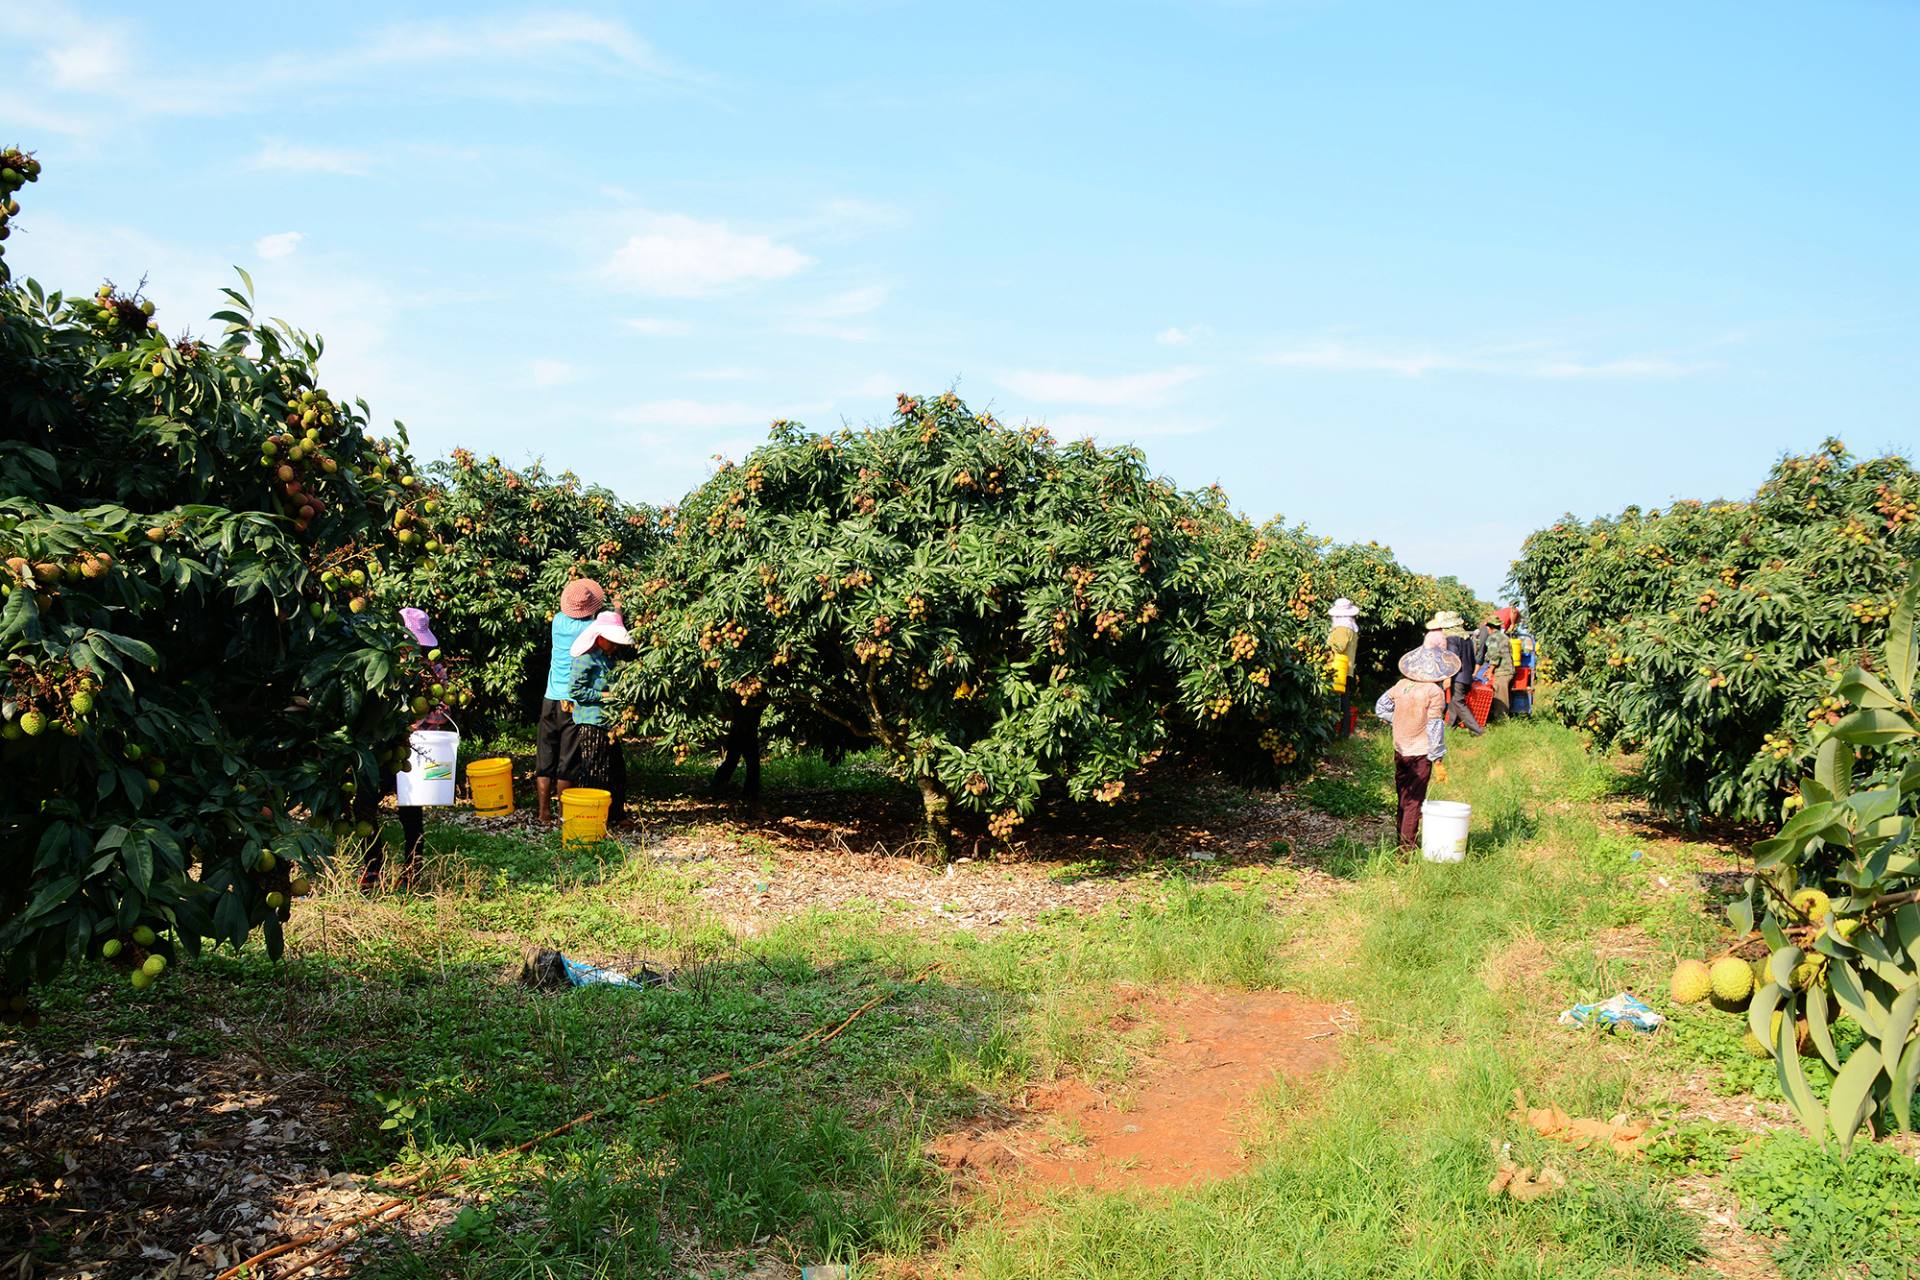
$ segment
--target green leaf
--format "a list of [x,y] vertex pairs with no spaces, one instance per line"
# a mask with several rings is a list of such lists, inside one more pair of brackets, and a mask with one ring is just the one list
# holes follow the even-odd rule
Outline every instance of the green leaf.
[[1898,1055],[1907,1042],[1920,1009],[1920,977],[1916,977],[1911,985],[1894,1000],[1890,1008],[1885,1032],[1881,1038],[1883,1067],[1891,1077],[1898,1067]]
[[1897,710],[1903,706],[1902,702],[1876,675],[1856,666],[1842,676],[1836,687],[1836,694],[1858,707],[1874,709]]
[[[1778,984],[1770,983],[1763,987],[1753,996],[1747,1012],[1750,1032],[1762,1045],[1771,1045],[1773,1040],[1772,1018],[1782,999],[1789,995],[1789,991]],[[1783,1023],[1790,1020],[1783,1018]]]
[[1914,696],[1916,664],[1920,659],[1920,609],[1920,571],[1915,571],[1901,596],[1891,620],[1885,650],[1889,674],[1902,699],[1911,703]]
[[1920,735],[1912,723],[1898,713],[1879,709],[1866,708],[1851,712],[1832,727],[1831,735],[1862,746],[1881,747]]
[[1872,1089],[1882,1070],[1881,1056],[1868,1045],[1861,1045],[1848,1060],[1837,1075],[1831,1091],[1829,1108],[1834,1135],[1838,1138],[1843,1153],[1849,1149],[1870,1108]]
[[277,916],[269,915],[262,923],[263,940],[268,957],[277,962],[283,957],[285,943],[282,925]]
[[1892,1073],[1892,1084],[1889,1100],[1895,1112],[1896,1119],[1901,1129],[1909,1131],[1913,1130],[1912,1101],[1916,1087],[1920,1082],[1920,1040],[1915,1040],[1907,1045],[1898,1065]]
[[1837,1072],[1841,1066],[1832,1037],[1828,999],[1826,992],[1816,989],[1808,992],[1808,997],[1805,1002],[1810,1037],[1829,1068]]
[[1795,1046],[1796,1030],[1794,1018],[1782,1017],[1780,1036],[1758,1036],[1762,1043],[1772,1043],[1777,1077],[1783,1094],[1808,1133],[1816,1136],[1824,1146],[1827,1127],[1827,1113],[1810,1085]]
[[243,945],[250,927],[245,907],[238,892],[230,890],[221,895],[213,916],[213,933],[216,938],[228,942],[236,951]]
[[1815,777],[1831,797],[1836,800],[1845,798],[1851,790],[1854,762],[1853,750],[1836,736],[1830,734],[1820,745],[1816,758]]
[[158,654],[151,646],[142,641],[108,632],[97,633],[116,649],[127,656],[150,668],[158,664]]
[[1799,947],[1788,945],[1775,951],[1769,961],[1769,973],[1773,981],[1784,988],[1791,988],[1791,976],[1795,968],[1800,962],[1804,954]]
[[147,896],[151,888],[153,869],[153,851],[149,842],[143,834],[129,840],[121,849],[121,860],[130,884],[137,893],[143,897]]
[[78,889],[80,882],[76,876],[70,874],[60,876],[43,884],[21,917],[21,922],[26,923],[53,910],[68,900]]
[[243,268],[236,265],[234,269],[245,284],[248,296],[251,298],[255,292],[255,286],[249,273]]
[[1746,883],[1746,895],[1730,900],[1726,909],[1730,923],[1735,932],[1743,936],[1753,931],[1755,916],[1755,911],[1752,899],[1754,881],[1750,877]]
[[1879,1036],[1885,1026],[1887,1011],[1877,998],[1865,988],[1854,968],[1848,961],[1836,959],[1830,962],[1828,973],[1830,987],[1842,1009],[1860,1023],[1870,1036]]

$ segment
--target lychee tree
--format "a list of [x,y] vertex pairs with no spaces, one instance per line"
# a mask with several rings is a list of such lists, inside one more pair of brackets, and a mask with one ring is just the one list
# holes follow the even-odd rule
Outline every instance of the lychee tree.
[[399,548],[390,535],[393,513],[416,502],[404,441],[369,436],[366,407],[327,393],[316,380],[321,343],[280,324],[255,324],[245,276],[215,318],[226,330],[217,340],[162,334],[151,301],[110,283],[83,297],[49,293],[33,280],[0,285],[0,608],[0,754],[8,784],[0,793],[0,970],[14,995],[82,956],[127,966],[143,988],[180,949],[195,952],[207,940],[239,947],[256,928],[277,956],[289,899],[334,845],[333,821],[394,762],[423,669],[393,613],[384,583]]
[[[531,721],[546,681],[550,621],[564,583],[577,576],[593,577],[618,601],[662,539],[656,511],[626,503],[604,488],[588,485],[569,472],[551,476],[539,463],[515,469],[457,448],[448,459],[428,466],[416,509],[396,512],[395,536],[419,552],[406,560],[393,589],[432,614],[436,635],[451,653],[469,656],[474,724]],[[416,516],[431,522],[434,528],[416,527]]]
[[[1862,1130],[1914,1129],[1913,1099],[1920,1079],[1920,846],[1916,846],[1916,816],[1920,814],[1920,676],[1920,575],[1914,576],[1895,606],[1884,644],[1867,663],[1851,667],[1834,682],[1832,695],[1845,711],[1834,724],[1817,726],[1814,769],[1797,786],[1801,805],[1774,837],[1754,847],[1755,872],[1729,911],[1742,936],[1756,931],[1770,950],[1765,975],[1747,1011],[1751,1033],[1773,1056],[1783,1092],[1809,1133],[1847,1149]],[[1795,1048],[1803,1027],[1806,1038],[1836,1075],[1824,1102],[1812,1089]],[[1865,1039],[1843,1059],[1836,1046],[1832,1023],[1842,1016],[1857,1022]]]
[[1132,777],[1170,747],[1212,744],[1219,756],[1286,772],[1303,767],[1329,732],[1318,622],[1295,618],[1247,566],[1288,555],[1310,572],[1317,563],[1313,541],[1293,531],[1255,531],[1215,494],[1187,494],[1150,473],[1137,450],[1058,444],[1039,428],[1011,429],[948,395],[901,398],[886,424],[820,436],[784,421],[739,465],[727,465],[669,514],[669,536],[646,582],[627,601],[642,652],[617,685],[632,718],[688,755],[716,737],[729,709],[763,700],[796,735],[821,722],[881,748],[922,798],[927,839],[946,850],[955,819],[972,812],[1003,840],[1047,797],[1119,803]]
[[1834,679],[1856,663],[1872,662],[1920,544],[1920,476],[1903,457],[1854,458],[1839,441],[1828,441],[1816,454],[1784,458],[1750,501],[1677,502],[1664,511],[1630,508],[1617,517],[1584,523],[1568,518],[1530,537],[1512,573],[1554,674],[1551,712],[1609,743],[1637,752],[1648,793],[1662,808],[1687,816],[1714,815],[1753,820],[1776,819],[1814,755],[1816,731],[1841,719]]

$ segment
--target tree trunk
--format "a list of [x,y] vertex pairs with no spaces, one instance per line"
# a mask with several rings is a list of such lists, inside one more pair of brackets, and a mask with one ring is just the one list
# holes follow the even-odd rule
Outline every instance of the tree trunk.
[[923,805],[924,836],[939,861],[950,862],[954,855],[949,816],[949,797],[937,778],[922,774],[918,779]]

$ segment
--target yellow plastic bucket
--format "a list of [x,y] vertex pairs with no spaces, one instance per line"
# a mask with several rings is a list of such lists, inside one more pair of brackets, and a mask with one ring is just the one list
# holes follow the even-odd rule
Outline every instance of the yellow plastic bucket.
[[1333,688],[1335,692],[1345,692],[1350,674],[1351,659],[1345,652],[1334,654]]
[[1518,666],[1522,660],[1523,654],[1523,647],[1521,639],[1515,637],[1510,640],[1512,658],[1515,665]]
[[472,762],[468,767],[467,775],[475,811],[482,816],[495,817],[509,815],[514,809],[512,763],[509,758],[490,758]]
[[560,794],[563,843],[570,844],[596,843],[606,838],[608,813],[611,797],[609,791],[590,788],[571,787]]

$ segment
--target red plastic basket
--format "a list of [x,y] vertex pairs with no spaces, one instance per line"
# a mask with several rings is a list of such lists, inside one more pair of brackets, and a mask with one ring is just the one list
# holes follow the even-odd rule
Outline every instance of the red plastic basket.
[[1487,722],[1493,701],[1493,689],[1490,683],[1475,682],[1466,698],[1466,705],[1478,723],[1484,726]]

